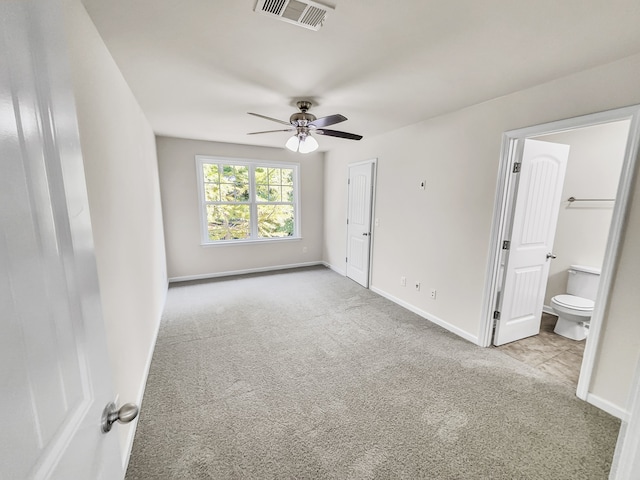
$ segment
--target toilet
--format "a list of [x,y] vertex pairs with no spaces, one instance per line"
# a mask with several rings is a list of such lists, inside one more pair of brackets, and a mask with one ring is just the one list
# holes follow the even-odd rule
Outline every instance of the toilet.
[[554,332],[562,336],[575,340],[584,340],[588,333],[588,326],[594,307],[594,301],[596,297],[600,278],[600,269],[593,267],[578,265],[572,265],[568,271],[567,293],[554,296],[551,300],[551,307],[558,317]]

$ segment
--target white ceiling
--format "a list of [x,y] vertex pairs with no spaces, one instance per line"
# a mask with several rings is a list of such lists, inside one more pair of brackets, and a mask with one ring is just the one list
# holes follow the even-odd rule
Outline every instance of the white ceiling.
[[[369,137],[640,52],[640,0],[335,0],[323,3],[336,7],[318,33],[254,13],[255,0],[82,0],[156,134],[254,145],[283,146],[289,135],[282,133],[248,136],[247,132],[277,129],[283,126],[245,113],[254,112],[285,120],[296,111],[295,100],[312,99],[315,105],[310,111],[319,117],[340,112],[350,120],[331,127]],[[352,140],[318,137],[322,151]]]

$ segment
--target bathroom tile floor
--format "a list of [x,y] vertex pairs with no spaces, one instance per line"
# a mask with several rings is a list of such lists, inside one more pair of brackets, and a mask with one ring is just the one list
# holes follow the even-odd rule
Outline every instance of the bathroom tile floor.
[[500,350],[510,356],[559,378],[569,384],[577,386],[586,340],[576,341],[557,335],[553,331],[558,317],[543,312],[540,334],[497,347]]

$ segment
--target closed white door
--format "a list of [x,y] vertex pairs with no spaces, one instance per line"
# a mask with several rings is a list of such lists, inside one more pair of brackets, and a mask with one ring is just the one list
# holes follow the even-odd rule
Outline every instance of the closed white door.
[[68,66],[65,55],[60,3],[55,0],[0,1],[0,200],[0,429],[0,479],[121,479],[123,475],[117,434],[101,432],[101,415],[107,403],[114,400],[106,348],[84,175]]
[[499,317],[495,326],[494,345],[500,345],[534,335],[539,334],[541,317],[550,264],[552,260],[553,245],[564,179],[570,146],[527,139],[524,144],[519,173],[513,173],[517,178],[517,188],[508,250],[504,250],[505,260],[505,270],[501,298],[501,304],[498,308]]
[[373,193],[373,183],[372,185],[374,162],[369,162],[349,167],[348,194],[347,243],[346,276],[368,288],[369,282],[371,235],[371,217]]

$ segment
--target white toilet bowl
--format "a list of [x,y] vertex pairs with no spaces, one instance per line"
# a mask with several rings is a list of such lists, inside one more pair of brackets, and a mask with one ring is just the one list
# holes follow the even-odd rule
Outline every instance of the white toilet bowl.
[[551,300],[551,307],[558,316],[558,320],[554,329],[555,333],[574,340],[584,340],[588,333],[588,326],[594,307],[594,302],[589,299],[573,295],[565,294],[555,296]]

